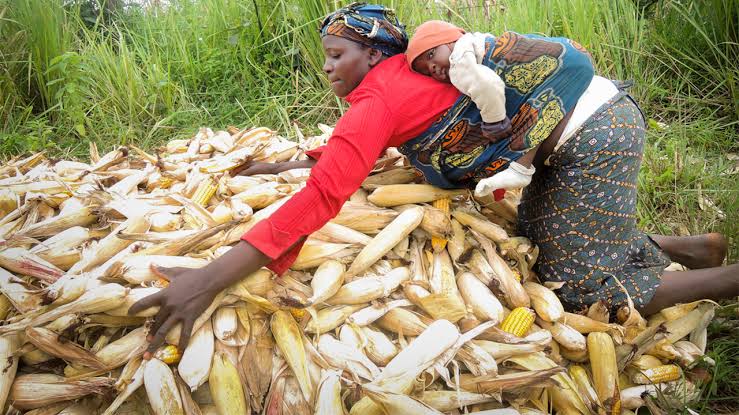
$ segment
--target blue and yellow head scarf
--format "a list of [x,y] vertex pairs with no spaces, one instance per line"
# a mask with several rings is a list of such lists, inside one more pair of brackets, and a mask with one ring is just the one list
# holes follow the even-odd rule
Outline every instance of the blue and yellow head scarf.
[[365,3],[353,3],[345,7],[337,10],[325,18],[320,29],[321,37],[328,35],[333,35],[345,38],[378,50],[389,57],[403,52],[407,49],[408,39],[404,26],[400,23],[395,15],[394,10],[380,5],[369,5]]

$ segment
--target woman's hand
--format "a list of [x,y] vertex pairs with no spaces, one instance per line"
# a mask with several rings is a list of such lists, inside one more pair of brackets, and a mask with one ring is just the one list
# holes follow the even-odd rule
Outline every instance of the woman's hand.
[[176,268],[153,268],[160,276],[170,280],[169,286],[154,294],[138,301],[129,308],[129,316],[153,306],[159,306],[159,311],[155,317],[147,339],[150,344],[143,358],[148,359],[158,347],[162,345],[168,332],[178,324],[182,325],[178,347],[183,352],[188,344],[195,322],[211,304],[218,293],[271,262],[269,258],[246,241],[240,241],[236,246],[204,267],[198,269]]
[[145,355],[147,359],[162,345],[168,332],[178,324],[182,324],[182,328],[178,347],[180,351],[184,351],[189,341],[195,321],[210,305],[218,292],[208,286],[209,280],[205,267],[199,269],[179,268],[165,268],[153,266],[152,270],[160,277],[170,281],[169,286],[150,296],[142,299],[131,306],[129,313],[134,314],[153,306],[158,306],[159,310],[150,329],[147,339],[150,343]]

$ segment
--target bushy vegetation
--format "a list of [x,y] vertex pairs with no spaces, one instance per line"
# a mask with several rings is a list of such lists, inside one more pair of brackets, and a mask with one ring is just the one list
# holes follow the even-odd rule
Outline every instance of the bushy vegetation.
[[[0,0],[0,141],[0,154],[5,157],[43,149],[58,155],[85,158],[89,142],[94,140],[102,151],[127,142],[150,148],[170,138],[191,136],[198,126],[266,125],[287,136],[295,135],[293,124],[310,133],[318,122],[333,123],[346,105],[330,93],[321,74],[322,57],[317,27],[323,15],[346,2],[331,0],[151,0],[144,5],[117,0]],[[599,74],[617,79],[635,79],[633,93],[649,118],[649,140],[640,177],[639,225],[645,230],[668,234],[692,234],[719,230],[731,239],[730,261],[738,261],[739,213],[739,50],[739,0],[548,0],[393,0],[379,2],[394,7],[409,30],[430,18],[449,20],[471,30],[499,33],[504,30],[571,37],[593,53]],[[737,386],[714,389],[708,399],[736,400]],[[737,351],[736,328],[727,335],[735,337],[725,349]],[[732,370],[734,386],[739,382]]]

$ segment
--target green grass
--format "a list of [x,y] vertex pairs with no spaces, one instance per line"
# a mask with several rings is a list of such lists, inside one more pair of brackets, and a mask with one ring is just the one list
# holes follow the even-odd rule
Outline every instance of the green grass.
[[[131,142],[150,149],[170,139],[190,136],[201,126],[212,127],[266,125],[288,136],[294,135],[293,123],[309,134],[316,131],[316,123],[334,123],[346,106],[328,92],[321,70],[322,62],[317,26],[324,14],[347,2],[331,0],[172,0],[168,8],[146,9],[133,5],[108,14],[85,0],[0,0],[0,145],[0,158],[43,149],[57,156],[85,158],[89,142],[94,140],[102,151]],[[617,79],[635,79],[633,94],[651,120],[639,184],[640,196],[638,211],[642,230],[667,234],[693,234],[718,230],[730,238],[730,262],[739,261],[739,174],[729,174],[738,167],[728,156],[739,152],[739,0],[548,0],[499,0],[487,10],[481,0],[382,0],[394,8],[409,30],[431,18],[450,20],[470,30],[498,33],[504,30],[572,37],[592,52],[599,74]],[[736,314],[721,323],[733,325],[731,331],[712,326],[715,336],[709,344],[717,362],[716,377],[700,406],[705,413],[732,406],[739,411]]]

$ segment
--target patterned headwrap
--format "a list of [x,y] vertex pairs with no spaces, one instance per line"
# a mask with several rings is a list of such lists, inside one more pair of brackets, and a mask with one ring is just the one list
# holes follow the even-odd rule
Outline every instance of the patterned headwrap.
[[348,39],[381,51],[385,55],[392,56],[405,51],[408,44],[408,40],[404,25],[399,22],[393,10],[380,5],[368,5],[364,3],[353,3],[345,7],[337,10],[325,18],[320,29],[321,37],[328,35],[334,35]]

